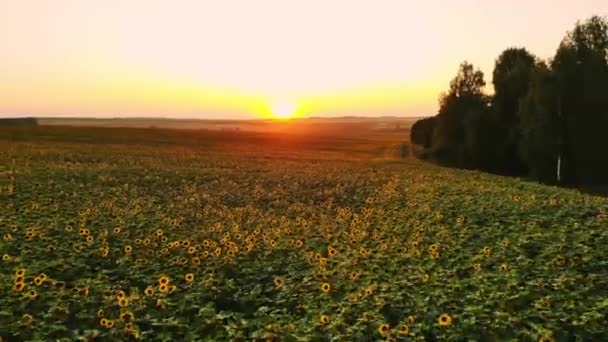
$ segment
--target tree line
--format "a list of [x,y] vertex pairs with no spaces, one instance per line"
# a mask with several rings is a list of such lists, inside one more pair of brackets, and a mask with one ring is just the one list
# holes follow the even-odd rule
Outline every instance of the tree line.
[[572,31],[568,32],[560,44],[554,57],[547,61],[541,60],[524,48],[508,48],[496,59],[492,77],[494,95],[487,95],[483,90],[486,84],[483,72],[466,61],[461,64],[447,91],[440,96],[438,114],[419,120],[411,128],[410,142],[425,147],[419,156],[448,166],[480,170],[505,175],[529,177],[542,182],[575,186],[587,186],[608,183],[608,139],[608,19],[594,16],[583,22],[578,22]]

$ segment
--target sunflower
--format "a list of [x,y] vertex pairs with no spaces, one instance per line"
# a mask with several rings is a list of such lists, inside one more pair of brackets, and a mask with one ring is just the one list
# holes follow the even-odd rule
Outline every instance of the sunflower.
[[85,297],[89,295],[89,288],[85,286],[83,286],[78,288],[78,294],[83,297]]
[[134,327],[133,323],[129,322],[127,323],[126,323],[124,327],[125,331],[130,332],[134,329]]
[[101,318],[99,322],[100,325],[104,327],[106,327],[108,319],[104,318]]
[[16,282],[13,287],[13,291],[18,292],[22,292],[25,287],[25,283],[21,282]]
[[9,261],[11,260],[11,256],[9,254],[5,254],[2,256],[2,260],[5,261]]
[[132,252],[132,247],[130,245],[126,245],[124,248],[124,252],[128,254]]
[[365,295],[367,296],[371,296],[374,292],[373,288],[370,287],[365,290]]
[[275,277],[274,280],[274,284],[276,288],[282,288],[285,282],[283,278],[279,277]]
[[407,324],[411,325],[415,323],[415,317],[411,315],[407,317]]
[[303,247],[304,243],[302,240],[296,240],[295,245],[296,248],[300,248]]
[[33,320],[33,316],[29,314],[24,314],[21,319],[21,324],[25,325],[29,325]]
[[128,306],[129,304],[129,300],[126,298],[122,298],[118,300],[118,303],[120,307],[124,308]]
[[449,326],[451,325],[453,320],[451,316],[447,314],[443,314],[438,317],[437,321],[439,325],[440,326],[444,327]]
[[194,274],[190,273],[186,274],[184,278],[187,283],[190,283],[194,281]]
[[509,270],[509,269],[508,265],[503,263],[503,264],[500,265],[500,270],[503,272],[508,272]]
[[439,257],[439,252],[437,250],[433,250],[429,252],[429,255],[431,259],[438,259]]
[[144,291],[144,294],[148,297],[152,297],[154,294],[154,290],[152,286],[148,286]]
[[119,300],[124,299],[122,298],[126,298],[126,295],[124,291],[123,290],[119,290],[116,295],[116,299]]
[[168,285],[170,280],[169,279],[167,276],[161,276],[158,280],[159,285]]
[[421,279],[421,280],[423,283],[427,283],[430,277],[428,274],[424,274]]
[[378,328],[377,330],[380,335],[384,337],[387,335],[390,329],[389,325],[387,324],[381,324]]
[[94,240],[93,236],[89,235],[86,237],[86,241],[90,243],[94,241]]
[[201,264],[201,261],[199,257],[195,257],[191,259],[192,264],[197,266]]
[[171,285],[170,287],[169,285],[168,293],[170,294],[176,291],[177,287],[175,285]]
[[323,257],[318,260],[319,264],[323,266],[327,264],[328,260],[327,258]]
[[126,322],[131,322],[134,318],[134,317],[133,313],[129,311],[124,311],[120,316],[121,320],[125,321]]
[[114,321],[109,319],[108,320],[107,318],[105,327],[108,328],[112,328],[114,325]]
[[486,256],[490,256],[492,252],[492,249],[489,247],[487,246],[482,248],[481,253]]
[[359,301],[361,297],[360,294],[356,293],[350,295],[350,300],[355,303]]
[[97,312],[97,316],[100,318],[104,317],[105,315],[105,311],[103,309],[99,309]]
[[33,300],[37,299],[38,297],[38,295],[36,291],[35,290],[32,290],[28,291],[27,295],[28,299]]
[[500,243],[501,247],[506,248],[509,246],[509,241],[506,239],[502,240]]
[[331,289],[331,285],[328,283],[323,283],[320,288],[323,293],[329,293]]
[[22,268],[23,269],[19,269],[15,271],[14,276],[17,277],[21,277],[25,276],[26,270]]
[[10,233],[6,233],[3,235],[3,239],[6,241],[11,241],[12,239],[12,235]]
[[115,227],[113,230],[113,234],[119,234],[121,232],[121,228],[119,227]]
[[335,257],[338,253],[338,251],[334,248],[330,246],[329,248],[328,246],[328,255],[331,257]]
[[325,315],[321,315],[319,320],[321,324],[326,325],[330,323],[330,319],[329,316]]
[[360,274],[358,272],[355,271],[351,272],[351,273],[349,277],[351,281],[355,281],[355,282],[359,280],[360,276]]
[[431,253],[435,251],[439,251],[439,246],[436,244],[431,244],[428,249],[429,251],[429,253]]
[[538,340],[540,342],[553,342],[555,341],[552,337],[548,336],[540,336]]
[[400,335],[405,335],[403,336],[409,335],[409,327],[407,325],[403,324],[402,324],[399,329],[398,332]]
[[196,251],[196,247],[192,246],[190,246],[187,251],[188,254],[194,254]]

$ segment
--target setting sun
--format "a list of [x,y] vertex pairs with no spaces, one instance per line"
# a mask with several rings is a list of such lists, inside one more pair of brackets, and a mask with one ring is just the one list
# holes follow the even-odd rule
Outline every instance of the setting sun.
[[277,102],[272,105],[271,110],[272,115],[274,118],[283,119],[288,119],[292,117],[295,113],[295,107],[293,104],[285,102]]

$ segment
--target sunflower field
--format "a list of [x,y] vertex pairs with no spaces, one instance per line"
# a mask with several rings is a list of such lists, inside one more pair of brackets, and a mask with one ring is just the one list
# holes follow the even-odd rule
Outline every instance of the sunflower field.
[[363,130],[340,135],[191,131],[154,129],[41,127],[7,128],[0,133],[0,341],[10,341],[465,341],[608,341],[608,200],[574,191],[475,172],[447,169],[398,156],[399,146],[406,134]]

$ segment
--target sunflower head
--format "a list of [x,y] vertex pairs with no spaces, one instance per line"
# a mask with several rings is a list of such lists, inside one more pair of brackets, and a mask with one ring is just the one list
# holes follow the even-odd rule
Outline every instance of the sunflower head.
[[124,298],[119,299],[118,303],[120,307],[124,308],[128,306],[129,305],[129,301],[126,297]]
[[169,281],[169,278],[165,276],[161,276],[158,280],[159,285],[168,285]]
[[390,329],[389,325],[387,324],[381,324],[378,328],[378,333],[382,336],[386,336],[388,333]]
[[453,320],[451,316],[447,314],[443,314],[439,316],[437,320],[439,325],[443,327],[451,325]]
[[25,284],[22,282],[16,282],[13,287],[13,290],[16,292],[20,292],[25,288]]
[[324,293],[329,293],[331,289],[331,285],[328,283],[323,283],[321,286],[321,291]]
[[330,323],[330,319],[329,316],[325,315],[321,315],[320,318],[320,323],[324,325],[326,325]]
[[285,283],[284,279],[280,277],[276,277],[274,280],[274,284],[276,288],[280,288],[283,287],[284,283]]
[[186,274],[184,278],[187,283],[190,283],[194,281],[194,274],[190,273]]

